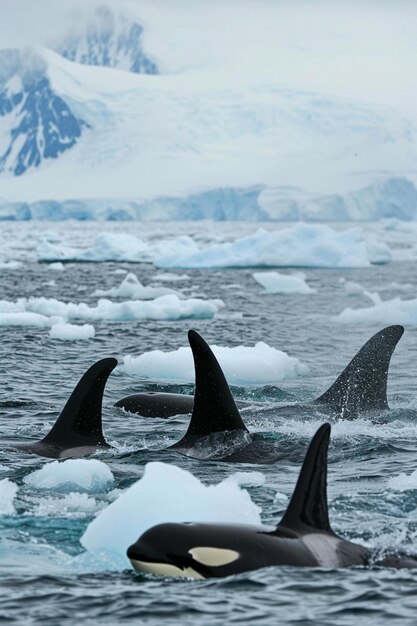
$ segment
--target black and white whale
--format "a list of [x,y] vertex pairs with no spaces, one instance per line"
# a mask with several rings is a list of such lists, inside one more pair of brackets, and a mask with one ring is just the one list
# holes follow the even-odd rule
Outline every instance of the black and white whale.
[[117,364],[117,360],[113,358],[106,358],[97,362],[86,371],[76,386],[51,430],[42,440],[32,443],[20,444],[16,447],[41,456],[60,459],[74,457],[82,457],[92,454],[99,449],[110,448],[109,444],[105,440],[102,429],[102,404],[104,389],[109,376]]
[[[298,402],[274,408],[274,411],[284,411],[289,414],[295,409],[298,413],[312,410],[337,414],[346,419],[351,419],[364,412],[385,410],[389,408],[387,400],[387,379],[390,361],[394,350],[404,331],[402,326],[396,325],[385,328],[377,333],[361,348],[342,373],[327,391],[317,398],[309,402],[303,403]],[[125,397],[118,401],[115,405],[133,413],[146,417],[158,417],[165,418],[175,415],[192,413],[194,402],[194,396],[182,394],[150,392],[143,392]],[[251,404],[244,402],[236,402],[237,407],[242,408]]]
[[372,553],[364,546],[348,541],[337,535],[331,529],[328,512],[327,491],[327,456],[330,433],[330,424],[323,424],[313,437],[304,460],[295,489],[286,512],[275,530],[267,531],[258,527],[228,524],[176,523],[160,524],[149,529],[126,552],[135,570],[140,573],[201,579],[227,576],[271,566],[341,568],[372,565],[397,568],[417,568],[417,559],[403,554],[393,554],[373,563]]
[[274,444],[250,434],[242,419],[222,370],[213,352],[201,336],[195,330],[189,330],[188,337],[193,356],[195,369],[195,392],[192,413],[187,431],[183,438],[168,448],[184,455],[203,460],[218,460],[235,462],[258,463],[272,463],[282,457],[282,453]]

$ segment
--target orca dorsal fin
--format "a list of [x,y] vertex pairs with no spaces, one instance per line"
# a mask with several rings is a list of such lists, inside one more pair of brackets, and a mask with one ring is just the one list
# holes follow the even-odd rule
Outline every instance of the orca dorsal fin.
[[110,374],[117,365],[117,360],[113,358],[106,358],[97,362],[86,371],[76,386],[57,420],[51,430],[41,442],[53,446],[67,446],[88,445],[107,446],[102,430],[102,402],[105,385]]
[[223,372],[211,349],[201,336],[195,330],[189,330],[188,337],[193,356],[195,369],[195,389],[193,409],[188,429],[184,437],[174,447],[190,443],[197,438],[207,436],[214,433],[228,431],[239,430],[248,431],[237,408],[232,394]]
[[308,448],[291,500],[281,521],[277,528],[277,532],[282,528],[290,530],[299,530],[307,527],[312,530],[332,532],[330,525],[328,514],[327,489],[327,458],[331,427],[327,422],[319,428],[313,437]]
[[387,394],[387,380],[390,361],[395,348],[404,331],[403,326],[395,325],[383,329],[368,340],[329,389],[313,402],[320,404],[324,404],[341,413],[346,417],[352,417],[363,411],[388,409]]

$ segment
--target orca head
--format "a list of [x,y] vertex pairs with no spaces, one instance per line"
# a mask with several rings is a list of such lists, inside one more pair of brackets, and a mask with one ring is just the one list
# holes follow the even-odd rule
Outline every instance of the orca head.
[[236,565],[240,558],[240,553],[236,548],[236,527],[232,525],[198,524],[189,523],[163,523],[149,529],[133,544],[127,549],[127,555],[131,562],[134,569],[139,573],[148,573],[163,576],[169,576],[202,579],[210,577],[220,577],[236,573]]

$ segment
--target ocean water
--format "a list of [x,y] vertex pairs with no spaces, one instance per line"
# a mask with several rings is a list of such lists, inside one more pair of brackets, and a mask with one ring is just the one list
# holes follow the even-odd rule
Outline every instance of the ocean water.
[[[183,284],[204,298],[221,298],[227,306],[212,320],[117,322],[95,322],[96,338],[86,341],[62,341],[51,339],[47,329],[2,327],[0,410],[0,480],[6,477],[18,485],[15,515],[0,516],[0,624],[116,624],[123,623],[217,625],[228,623],[259,625],[294,624],[380,624],[388,621],[415,625],[417,572],[376,569],[318,570],[274,567],[221,580],[197,581],[152,578],[135,574],[132,570],[112,571],[101,564],[78,558],[85,552],[79,539],[92,519],[112,498],[106,490],[89,491],[90,506],[61,507],[58,494],[32,489],[23,478],[49,461],[14,449],[13,444],[41,438],[50,428],[83,371],[98,358],[135,356],[152,349],[174,350],[186,344],[186,332],[192,326],[210,343],[229,346],[252,345],[262,340],[307,364],[309,373],[275,385],[233,388],[237,398],[265,402],[242,412],[248,427],[260,437],[272,438],[283,450],[283,459],[271,466],[196,461],[163,449],[186,432],[187,415],[166,420],[139,418],[115,408],[112,404],[124,395],[145,389],[190,392],[192,386],[129,377],[119,366],[111,376],[105,391],[103,419],[106,437],[116,448],[96,456],[114,472],[116,490],[126,488],[141,477],[147,462],[158,460],[185,468],[206,484],[215,484],[236,471],[262,471],[265,483],[247,487],[253,501],[261,507],[264,523],[277,524],[287,504],[281,494],[291,495],[309,438],[327,417],[316,413],[308,417],[275,410],[289,400],[307,400],[325,391],[364,342],[383,326],[377,323],[342,325],[332,319],[345,308],[371,305],[364,295],[348,296],[340,279],[354,281],[386,298],[398,295],[403,299],[417,297],[417,277],[414,261],[400,261],[357,270],[303,269],[308,283],[316,294],[261,295],[262,287],[252,278],[253,269],[187,270],[190,280]],[[417,335],[415,326],[408,326],[392,358],[388,391],[390,411],[352,421],[333,420],[329,459],[329,497],[331,521],[335,532],[379,550],[393,548],[417,553],[417,478],[414,490],[396,491],[387,486],[391,478],[417,470]],[[101,226],[96,224],[39,225],[35,223],[1,226],[8,258],[22,261],[21,268],[0,271],[1,299],[35,296],[53,297],[63,301],[95,303],[94,290],[117,286],[123,277],[113,272],[119,269],[133,270],[146,285],[158,271],[151,264],[101,263],[70,263],[60,272],[36,261],[37,232],[53,229],[79,240],[92,238]],[[170,232],[193,235],[198,241],[221,239],[221,232],[235,234],[236,227],[174,224]],[[116,225],[117,230],[155,238],[168,233],[155,225]],[[393,235],[398,250],[411,233]],[[249,225],[239,227],[242,233],[251,231]]]

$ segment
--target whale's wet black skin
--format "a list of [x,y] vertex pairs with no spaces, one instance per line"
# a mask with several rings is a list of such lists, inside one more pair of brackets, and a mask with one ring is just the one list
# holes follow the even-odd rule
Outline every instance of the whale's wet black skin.
[[[195,367],[195,393],[192,416],[185,436],[170,448],[176,451],[198,459],[261,464],[272,463],[284,456],[285,451],[279,449],[275,443],[250,434],[240,414],[219,363],[208,345],[196,331],[190,329],[188,336],[193,355]],[[386,394],[389,363],[393,351],[404,330],[401,326],[391,326],[376,334],[365,344],[328,391],[313,403],[324,408],[331,414],[338,409],[350,417],[362,410],[381,410],[388,407]],[[299,411],[299,405],[290,409]]]
[[[393,352],[404,331],[402,326],[396,325],[387,327],[374,335],[359,351],[331,387],[318,398],[310,402],[278,407],[277,411],[291,412],[294,407],[298,410],[307,410],[314,409],[340,415],[345,419],[352,419],[367,411],[379,411],[388,409],[387,394],[387,379],[390,361]],[[144,417],[158,417],[165,418],[175,415],[192,413],[194,397],[189,395],[152,392],[143,392],[125,397],[118,401],[115,406],[123,408],[129,412],[138,414]],[[236,402],[238,407],[246,406],[250,403]]]
[[268,442],[254,439],[250,434],[242,419],[222,370],[210,347],[196,331],[190,329],[188,336],[193,356],[195,368],[195,393],[192,414],[187,432],[181,440],[169,448],[177,452],[194,458],[237,462],[258,463],[272,463],[282,456],[275,446]]
[[76,386],[57,420],[51,430],[41,441],[19,445],[19,448],[38,455],[53,458],[83,457],[94,453],[97,449],[110,447],[104,437],[102,429],[102,404],[104,389],[109,376],[117,364],[117,360],[113,358],[106,358],[97,362],[86,371]]
[[223,577],[271,566],[342,568],[371,565],[398,568],[417,568],[417,558],[400,554],[387,555],[383,560],[372,563],[372,554],[366,547],[344,540],[332,531],[329,520],[327,496],[327,456],[330,433],[330,424],[323,424],[315,434],[308,449],[297,483],[287,510],[275,530],[266,531],[256,527],[226,524],[174,523],[160,524],[149,529],[126,552],[136,572],[168,576],[199,578]]

